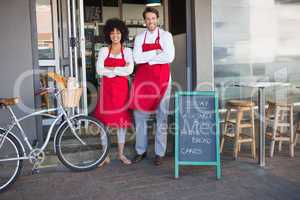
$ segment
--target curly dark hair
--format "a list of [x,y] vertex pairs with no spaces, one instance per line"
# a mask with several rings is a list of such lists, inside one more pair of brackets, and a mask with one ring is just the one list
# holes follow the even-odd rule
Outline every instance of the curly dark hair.
[[125,22],[117,18],[112,18],[107,20],[104,26],[103,31],[105,38],[105,42],[110,45],[112,42],[110,36],[110,34],[115,28],[121,32],[121,44],[125,42],[128,38],[129,31],[127,26],[126,26]]

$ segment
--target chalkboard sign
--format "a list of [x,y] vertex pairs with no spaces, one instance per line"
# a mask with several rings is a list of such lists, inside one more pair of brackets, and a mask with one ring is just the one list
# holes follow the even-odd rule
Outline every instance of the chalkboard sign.
[[219,146],[219,127],[218,104],[218,97],[214,91],[199,91],[195,92],[176,92],[176,128],[175,151],[175,177],[179,178],[179,165],[211,165],[216,167],[216,175],[219,180],[221,173]]

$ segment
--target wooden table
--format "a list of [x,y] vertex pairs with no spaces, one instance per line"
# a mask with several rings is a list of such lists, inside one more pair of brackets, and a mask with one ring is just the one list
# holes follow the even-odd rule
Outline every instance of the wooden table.
[[234,86],[241,87],[247,87],[258,88],[258,100],[259,120],[259,160],[258,162],[261,167],[265,167],[265,133],[266,129],[265,122],[265,88],[270,87],[285,87],[290,86],[290,83],[276,82],[239,82],[234,84]]

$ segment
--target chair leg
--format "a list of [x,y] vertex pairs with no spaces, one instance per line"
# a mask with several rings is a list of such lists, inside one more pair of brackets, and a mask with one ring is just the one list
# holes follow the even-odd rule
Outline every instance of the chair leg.
[[224,130],[221,141],[220,152],[221,154],[223,151],[225,140],[225,135],[227,134],[227,130],[228,122],[230,118],[231,108],[227,108],[226,116],[225,117]]
[[290,157],[294,157],[294,145],[295,147],[294,142],[294,135],[292,127],[291,130],[291,134],[289,143],[290,145],[289,144],[290,152]]
[[275,114],[274,125],[273,129],[272,138],[270,149],[270,157],[272,158],[274,154],[275,143],[275,139],[277,130],[277,127],[279,115],[279,110],[277,106],[275,108]]
[[294,134],[293,119],[293,106],[291,106],[290,109],[290,157],[294,157]]
[[251,116],[252,132],[252,141],[251,152],[254,159],[256,159],[256,144],[255,129],[255,123],[254,119],[255,121],[254,114],[254,109],[252,106],[251,111]]
[[294,143],[294,147],[296,147],[298,141],[299,133],[297,132],[295,136]]
[[300,132],[300,120],[298,119],[299,120],[296,127],[296,131],[293,133],[295,134],[294,141],[294,147],[296,147],[298,140],[298,139]]
[[220,149],[220,153],[224,152],[223,151],[225,139],[224,135],[223,134],[221,141]]
[[280,153],[282,150],[282,141],[279,141],[278,150]]
[[290,143],[290,157],[294,157],[294,143],[292,143],[294,142]]
[[236,160],[238,156],[238,145],[239,145],[237,140],[236,138],[234,145],[234,159]]
[[[279,111],[280,118],[279,116],[280,119],[280,122],[283,123],[284,121],[284,116],[285,112],[286,111],[283,110]],[[279,141],[278,150],[280,153],[282,150],[282,141]],[[279,129],[280,133],[283,133],[284,131],[284,127],[282,126],[281,125]]]
[[240,129],[240,125],[243,114],[243,112],[242,111],[238,109],[237,114],[236,129],[235,139],[234,146],[234,159],[237,159],[238,155],[239,145],[240,145],[239,141],[240,137],[239,139]]
[[253,140],[251,146],[251,152],[254,160],[255,158],[256,160],[256,147],[254,139]]
[[272,140],[270,146],[270,157],[272,158],[274,154],[275,142],[275,140]]

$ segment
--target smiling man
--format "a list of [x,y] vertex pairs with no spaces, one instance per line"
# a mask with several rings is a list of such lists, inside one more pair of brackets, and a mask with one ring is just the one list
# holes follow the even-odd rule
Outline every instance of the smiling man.
[[146,157],[147,149],[147,121],[152,113],[156,114],[155,156],[154,163],[156,165],[162,164],[162,157],[165,155],[167,143],[167,121],[171,88],[170,63],[173,61],[175,52],[172,35],[168,32],[158,27],[158,22],[159,14],[158,10],[152,7],[146,7],[143,13],[143,16],[147,29],[143,32],[136,36],[135,40],[133,53],[135,62],[138,64],[132,86],[131,91],[131,101],[130,108],[134,110],[135,123],[136,129],[136,152],[137,154],[132,161],[135,163],[141,161]]

